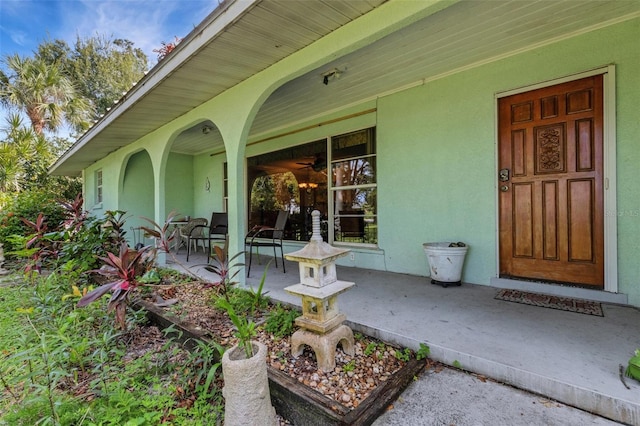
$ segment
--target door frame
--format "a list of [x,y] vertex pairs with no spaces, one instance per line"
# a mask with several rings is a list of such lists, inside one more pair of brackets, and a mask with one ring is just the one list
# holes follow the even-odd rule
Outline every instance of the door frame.
[[500,263],[499,248],[499,201],[497,172],[499,161],[499,145],[498,136],[499,132],[498,101],[501,98],[596,75],[603,74],[603,144],[604,228],[604,291],[618,293],[617,240],[617,223],[616,154],[615,73],[615,65],[611,64],[591,70],[501,92],[495,94],[494,105],[495,147],[494,186],[496,229],[496,277],[499,277]]

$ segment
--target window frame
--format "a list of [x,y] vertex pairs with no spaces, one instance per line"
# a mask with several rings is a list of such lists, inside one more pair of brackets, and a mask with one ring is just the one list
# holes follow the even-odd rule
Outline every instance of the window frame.
[[97,169],[94,174],[95,188],[95,204],[98,208],[103,204],[103,173],[102,169]]
[[[369,189],[373,188],[377,190],[378,185],[377,160],[377,143],[376,136],[377,126],[371,126],[331,136],[327,138],[328,168],[328,173],[333,173],[333,166],[342,162],[368,158],[375,158],[375,165],[374,182],[336,186],[333,183],[333,177],[328,177],[328,181],[329,223],[335,223],[336,217],[334,200],[336,192],[340,191],[360,189]],[[362,155],[357,155],[333,160],[333,139],[362,131],[370,131],[373,138],[373,153],[366,153]],[[337,246],[368,248],[375,249],[379,247],[378,242],[379,235],[376,235],[376,243],[357,242],[349,241],[337,241],[335,237],[335,226],[329,226],[328,232],[330,243]],[[377,200],[376,202],[375,222],[377,226]]]
[[[326,203],[327,215],[326,238],[328,243],[341,246],[368,249],[378,249],[379,237],[377,191],[378,186],[377,165],[377,126],[374,125],[343,131],[309,141],[305,141],[278,149],[272,150],[246,158],[246,175],[247,183],[249,178],[250,160],[273,153],[284,153],[288,150],[294,150],[304,145],[322,142],[325,148],[326,162]],[[337,191],[354,190],[368,190],[372,189],[376,190],[374,212],[364,216],[369,220],[372,216],[375,235],[374,242],[342,241],[336,241],[336,230],[334,225],[336,218],[340,216],[337,212],[334,212],[335,206],[334,198]],[[365,183],[335,186],[333,176],[333,166],[342,162],[361,159],[373,164],[373,180]],[[341,138],[359,132],[368,132],[368,138],[366,143],[370,144],[362,155],[350,155],[346,156],[338,154],[340,159],[333,161],[334,152],[333,143],[336,138]],[[247,198],[247,221],[251,223],[251,205],[252,189],[248,187]],[[367,238],[370,221],[367,221],[363,241]],[[305,240],[290,239],[285,241],[293,243],[305,243]]]
[[223,165],[223,210],[224,212],[228,212],[228,203],[229,199],[228,192],[228,169],[227,162],[224,162]]

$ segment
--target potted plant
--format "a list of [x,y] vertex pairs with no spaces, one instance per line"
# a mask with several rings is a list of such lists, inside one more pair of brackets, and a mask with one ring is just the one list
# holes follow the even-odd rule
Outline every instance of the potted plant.
[[[223,297],[218,297],[215,306],[226,311],[236,330],[234,336],[238,339],[238,343],[225,351],[222,358],[222,366],[224,381],[223,395],[225,399],[225,426],[263,425],[276,426],[275,410],[271,403],[266,361],[267,353],[267,347],[262,343],[252,340],[256,334],[256,324],[248,317],[237,313],[229,299],[229,290],[236,283],[232,280],[239,273],[239,269],[233,274],[232,270],[244,265],[240,263],[230,264],[245,252],[239,253],[229,259],[222,249],[215,246],[214,265],[207,265],[205,269],[218,275],[219,281],[211,285],[218,288]],[[261,295],[267,271],[265,267],[257,295]]]
[[225,309],[237,330],[235,334],[239,342],[224,352],[222,359],[222,366],[224,381],[223,395],[225,399],[225,426],[231,426],[257,425],[276,426],[275,410],[271,404],[266,360],[267,348],[264,344],[251,340],[255,335],[255,323],[237,314],[229,302],[221,298],[217,305]]

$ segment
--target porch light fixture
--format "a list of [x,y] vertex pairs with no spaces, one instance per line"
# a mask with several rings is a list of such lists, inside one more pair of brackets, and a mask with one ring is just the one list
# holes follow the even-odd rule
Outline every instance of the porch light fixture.
[[212,128],[210,126],[206,125],[202,127],[202,133],[205,135],[209,134],[211,132]]
[[345,71],[343,70],[339,70],[338,68],[334,68],[334,69],[328,71],[322,74],[323,80],[323,84],[328,85],[329,81],[332,80],[340,78],[341,74]]

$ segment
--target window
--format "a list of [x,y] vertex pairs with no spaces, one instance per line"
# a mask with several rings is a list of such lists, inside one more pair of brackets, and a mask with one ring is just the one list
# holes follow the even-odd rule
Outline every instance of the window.
[[366,129],[361,131],[338,136],[331,138],[331,147],[332,159],[331,164],[334,237],[335,242],[377,244],[377,194],[375,140],[374,129]]
[[[327,169],[327,139],[322,139],[317,141],[247,159],[248,168],[249,208],[249,227],[262,224],[274,225],[279,210],[288,210],[290,214],[284,238],[296,241],[308,241],[311,236],[311,211],[318,209],[321,213],[324,224],[328,222]],[[325,231],[325,241],[327,236]]]
[[247,159],[249,198],[249,227],[260,224],[274,224],[279,210],[288,210],[290,214],[285,234],[286,239],[296,241],[309,241],[312,232],[311,212],[318,209],[321,214],[321,228],[324,240],[341,244],[360,244],[377,245],[377,222],[375,156],[375,127],[332,137],[269,153]]
[[101,204],[103,200],[103,191],[102,170],[100,169],[95,172],[95,204]]
[[223,204],[224,212],[228,212],[228,171],[227,164],[226,161],[223,165]]

